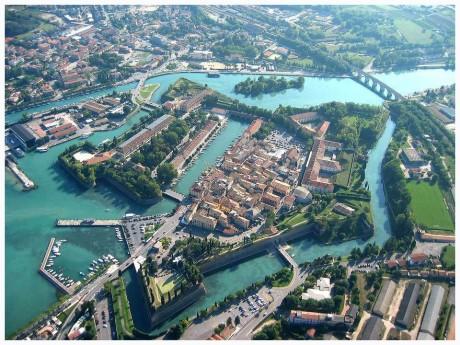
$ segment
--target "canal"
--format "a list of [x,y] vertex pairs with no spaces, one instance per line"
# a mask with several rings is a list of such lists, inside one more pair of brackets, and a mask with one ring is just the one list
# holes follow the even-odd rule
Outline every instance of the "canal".
[[[56,165],[57,156],[74,141],[54,147],[45,153],[30,153],[20,160],[20,166],[33,181],[38,184],[38,189],[26,193],[22,192],[13,176],[6,171],[5,191],[6,195],[6,270],[5,274],[6,288],[6,334],[10,333],[44,310],[56,300],[56,290],[38,274],[38,266],[50,237],[64,238],[70,240],[62,246],[62,255],[56,263],[62,266],[65,272],[74,277],[81,271],[86,270],[90,261],[103,254],[111,253],[120,259],[126,257],[126,249],[116,239],[112,229],[56,229],[54,223],[56,218],[118,218],[125,213],[152,214],[168,212],[174,208],[175,203],[166,199],[151,207],[142,207],[130,201],[121,194],[102,184],[93,189],[85,191],[71,178]],[[223,93],[247,103],[273,109],[280,104],[299,106],[312,105],[335,100],[375,104],[381,104],[382,100],[365,88],[348,79],[306,78],[304,88],[300,90],[290,90],[278,94],[261,96],[255,99],[233,94],[233,84],[247,77],[242,75],[223,75],[219,78],[210,79],[204,74],[186,74],[180,73],[150,78],[147,83],[160,83],[160,88],[151,99],[156,101],[172,82],[183,76],[211,87]],[[251,283],[246,277],[256,280],[279,269],[281,264],[276,257],[267,256],[252,260],[232,268],[207,277],[208,295],[201,301],[189,308],[186,313],[218,300],[233,290],[237,290]],[[231,119],[211,145],[203,151],[190,169],[182,176],[175,189],[185,194],[201,172],[213,163],[243,131],[246,125]],[[140,112],[127,121],[125,125],[113,131],[95,133],[88,140],[96,144],[120,134],[134,124],[145,113]],[[112,90],[100,90],[101,94],[91,94],[50,104],[29,110],[29,112],[42,111],[57,106],[68,104],[112,92]],[[292,250],[295,256],[302,258],[301,252],[316,252],[302,242],[297,250],[293,244]],[[136,86],[128,84],[114,89],[118,91],[125,91]],[[7,119],[20,118],[23,112],[7,115]],[[253,272],[256,261],[260,270],[260,277]],[[30,286],[34,286],[34,294],[30,293]]]

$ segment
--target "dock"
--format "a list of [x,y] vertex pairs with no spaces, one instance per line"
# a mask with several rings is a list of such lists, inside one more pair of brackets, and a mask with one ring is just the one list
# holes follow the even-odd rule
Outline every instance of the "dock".
[[6,159],[6,162],[8,166],[13,173],[19,180],[22,183],[24,190],[29,190],[35,188],[35,185],[32,180],[29,179],[24,172],[20,170],[18,166],[12,161],[10,159]]
[[182,194],[175,191],[171,189],[168,189],[162,192],[163,196],[168,197],[176,201],[181,202],[185,199],[185,196]]
[[55,240],[54,236],[50,241],[47,249],[45,253],[44,257],[40,266],[39,272],[49,281],[59,289],[65,293],[71,295],[73,294],[75,289],[76,283],[75,283],[69,287],[66,286],[62,283],[59,280],[46,270],[46,266],[47,262],[55,241]]
[[56,226],[59,227],[101,227],[120,226],[122,221],[118,220],[105,220],[85,219],[58,219],[56,222]]

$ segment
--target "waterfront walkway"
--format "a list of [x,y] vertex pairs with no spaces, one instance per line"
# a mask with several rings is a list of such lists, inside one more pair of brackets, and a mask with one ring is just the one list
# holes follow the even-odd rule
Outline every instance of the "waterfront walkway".
[[39,272],[49,281],[58,288],[65,293],[71,295],[74,293],[75,287],[75,283],[69,287],[68,287],[63,284],[55,277],[49,272],[46,270],[46,266],[47,262],[55,241],[55,240],[54,236],[50,241],[47,249],[45,253],[44,257],[40,266]]
[[58,219],[56,222],[56,226],[59,227],[101,227],[120,226],[122,221],[118,220],[102,220],[86,219],[80,220],[82,219]]
[[28,190],[32,189],[36,186],[35,185],[32,180],[29,179],[24,172],[22,172],[14,162],[9,159],[5,159],[8,166],[13,173],[19,180],[22,183],[24,190]]

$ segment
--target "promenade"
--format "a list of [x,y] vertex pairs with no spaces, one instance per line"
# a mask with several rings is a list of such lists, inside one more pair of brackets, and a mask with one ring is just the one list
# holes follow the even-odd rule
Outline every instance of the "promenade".
[[24,190],[29,190],[35,188],[35,185],[32,180],[27,177],[25,173],[21,171],[15,163],[9,159],[5,159],[8,166],[13,173],[19,180],[22,184]]
[[56,226],[59,227],[102,227],[121,226],[121,221],[119,220],[105,220],[83,219],[58,219],[56,222]]

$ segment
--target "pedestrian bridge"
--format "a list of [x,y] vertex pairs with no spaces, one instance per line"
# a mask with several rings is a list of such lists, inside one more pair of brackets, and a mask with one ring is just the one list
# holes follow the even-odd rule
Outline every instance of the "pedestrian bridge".
[[290,255],[284,248],[282,248],[281,244],[276,244],[275,246],[277,251],[281,256],[287,263],[287,264],[293,268],[297,267],[298,265],[295,261]]
[[352,73],[352,78],[359,83],[386,100],[394,100],[398,101],[399,100],[404,99],[404,96],[394,89],[371,75],[361,70],[354,70]]
[[157,103],[149,101],[145,102],[144,102],[141,107],[143,110],[150,111],[154,110],[158,108],[161,108],[161,105]]
[[163,196],[168,197],[176,201],[181,202],[185,199],[185,196],[182,194],[175,191],[171,189],[168,189],[162,192]]

